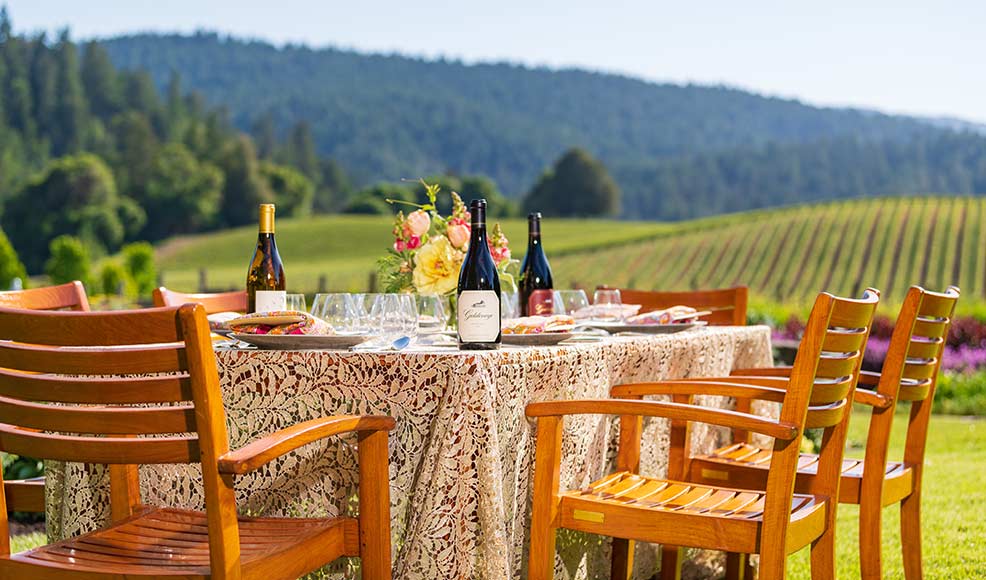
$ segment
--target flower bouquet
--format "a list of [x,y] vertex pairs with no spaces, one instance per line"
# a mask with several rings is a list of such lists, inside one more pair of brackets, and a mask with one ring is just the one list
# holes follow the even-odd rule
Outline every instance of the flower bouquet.
[[[379,260],[378,265],[383,291],[390,293],[414,293],[422,295],[452,295],[456,292],[460,270],[471,238],[470,215],[459,194],[451,190],[452,211],[450,216],[444,217],[438,211],[436,203],[440,190],[440,185],[430,185],[422,180],[429,203],[421,205],[404,201],[387,199],[387,203],[408,205],[417,208],[406,216],[403,211],[397,213],[394,224],[393,233],[395,240],[392,248]],[[499,272],[502,290],[506,292],[516,292],[515,273],[519,262],[512,260],[507,237],[503,234],[500,224],[496,222],[487,238],[492,256]]]

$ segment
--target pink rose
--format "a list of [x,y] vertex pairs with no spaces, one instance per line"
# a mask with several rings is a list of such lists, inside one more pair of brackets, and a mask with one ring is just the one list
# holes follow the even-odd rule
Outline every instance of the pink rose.
[[449,226],[447,234],[450,242],[456,248],[461,248],[469,241],[471,232],[469,226],[459,224]]
[[420,236],[412,235],[407,241],[406,246],[408,250],[413,250],[418,248],[421,244],[421,240]]
[[430,225],[430,218],[427,213],[422,210],[416,210],[407,216],[405,224],[409,233],[414,236],[421,236],[428,232]]
[[394,246],[395,251],[399,252],[404,252],[407,248],[407,244],[402,240],[399,239],[395,241]]

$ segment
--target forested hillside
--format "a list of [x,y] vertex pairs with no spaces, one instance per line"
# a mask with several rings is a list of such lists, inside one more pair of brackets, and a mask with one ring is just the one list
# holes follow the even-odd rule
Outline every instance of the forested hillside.
[[466,65],[456,61],[420,59],[295,46],[279,47],[200,33],[193,36],[135,35],[105,41],[114,62],[127,69],[147,69],[162,87],[174,69],[213,104],[228,107],[234,124],[259,136],[283,131],[300,120],[309,121],[319,152],[339,160],[360,184],[449,171],[490,175],[508,195],[517,198],[532,187],[541,172],[568,147],[582,146],[608,165],[623,192],[624,217],[654,219],[679,218],[801,201],[891,192],[985,193],[973,175],[986,159],[986,139],[969,133],[956,142],[942,136],[950,132],[919,120],[848,109],[825,109],[722,87],[663,85],[617,76],[574,70],[553,71],[502,64]]

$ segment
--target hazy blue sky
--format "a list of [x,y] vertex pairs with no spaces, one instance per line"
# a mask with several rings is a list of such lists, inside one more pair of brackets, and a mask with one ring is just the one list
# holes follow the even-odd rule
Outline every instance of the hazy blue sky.
[[506,60],[536,65],[573,66],[626,73],[658,81],[721,83],[825,105],[854,105],[894,112],[961,117],[986,123],[986,1],[828,0],[823,2],[735,0],[712,1],[526,0],[469,1],[409,0],[393,1],[203,0],[6,0],[17,30],[57,29],[69,24],[76,39],[138,31],[191,31],[202,28],[268,40],[418,55],[455,57],[467,60]]

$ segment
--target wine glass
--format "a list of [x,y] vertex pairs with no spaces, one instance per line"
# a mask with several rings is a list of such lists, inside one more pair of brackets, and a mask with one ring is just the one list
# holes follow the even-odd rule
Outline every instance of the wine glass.
[[421,330],[427,332],[441,332],[446,329],[448,320],[448,312],[446,306],[446,297],[438,295],[420,295],[417,297],[418,319],[418,325]]
[[593,318],[601,322],[623,322],[623,312],[620,291],[617,289],[599,289],[595,291],[593,303],[595,307],[593,311]]
[[402,335],[413,339],[417,337],[419,330],[419,312],[416,298],[413,294],[398,294],[398,310],[400,318],[402,322]]
[[582,290],[555,290],[553,298],[555,314],[566,314],[576,318],[576,313],[588,307],[589,303],[586,293]]
[[306,299],[304,294],[286,294],[286,310],[291,311],[306,312],[308,311],[306,303]]
[[[409,327],[413,325],[416,336],[417,322],[416,307],[410,294],[376,294],[370,313],[371,324],[384,341],[391,341],[401,336],[411,336]],[[413,317],[413,324],[408,322]]]
[[506,320],[520,317],[519,296],[519,292],[501,292],[501,319]]
[[315,295],[311,313],[331,325],[334,330],[339,333],[352,333],[359,332],[361,320],[357,306],[356,294],[332,293],[325,294],[321,293]]

